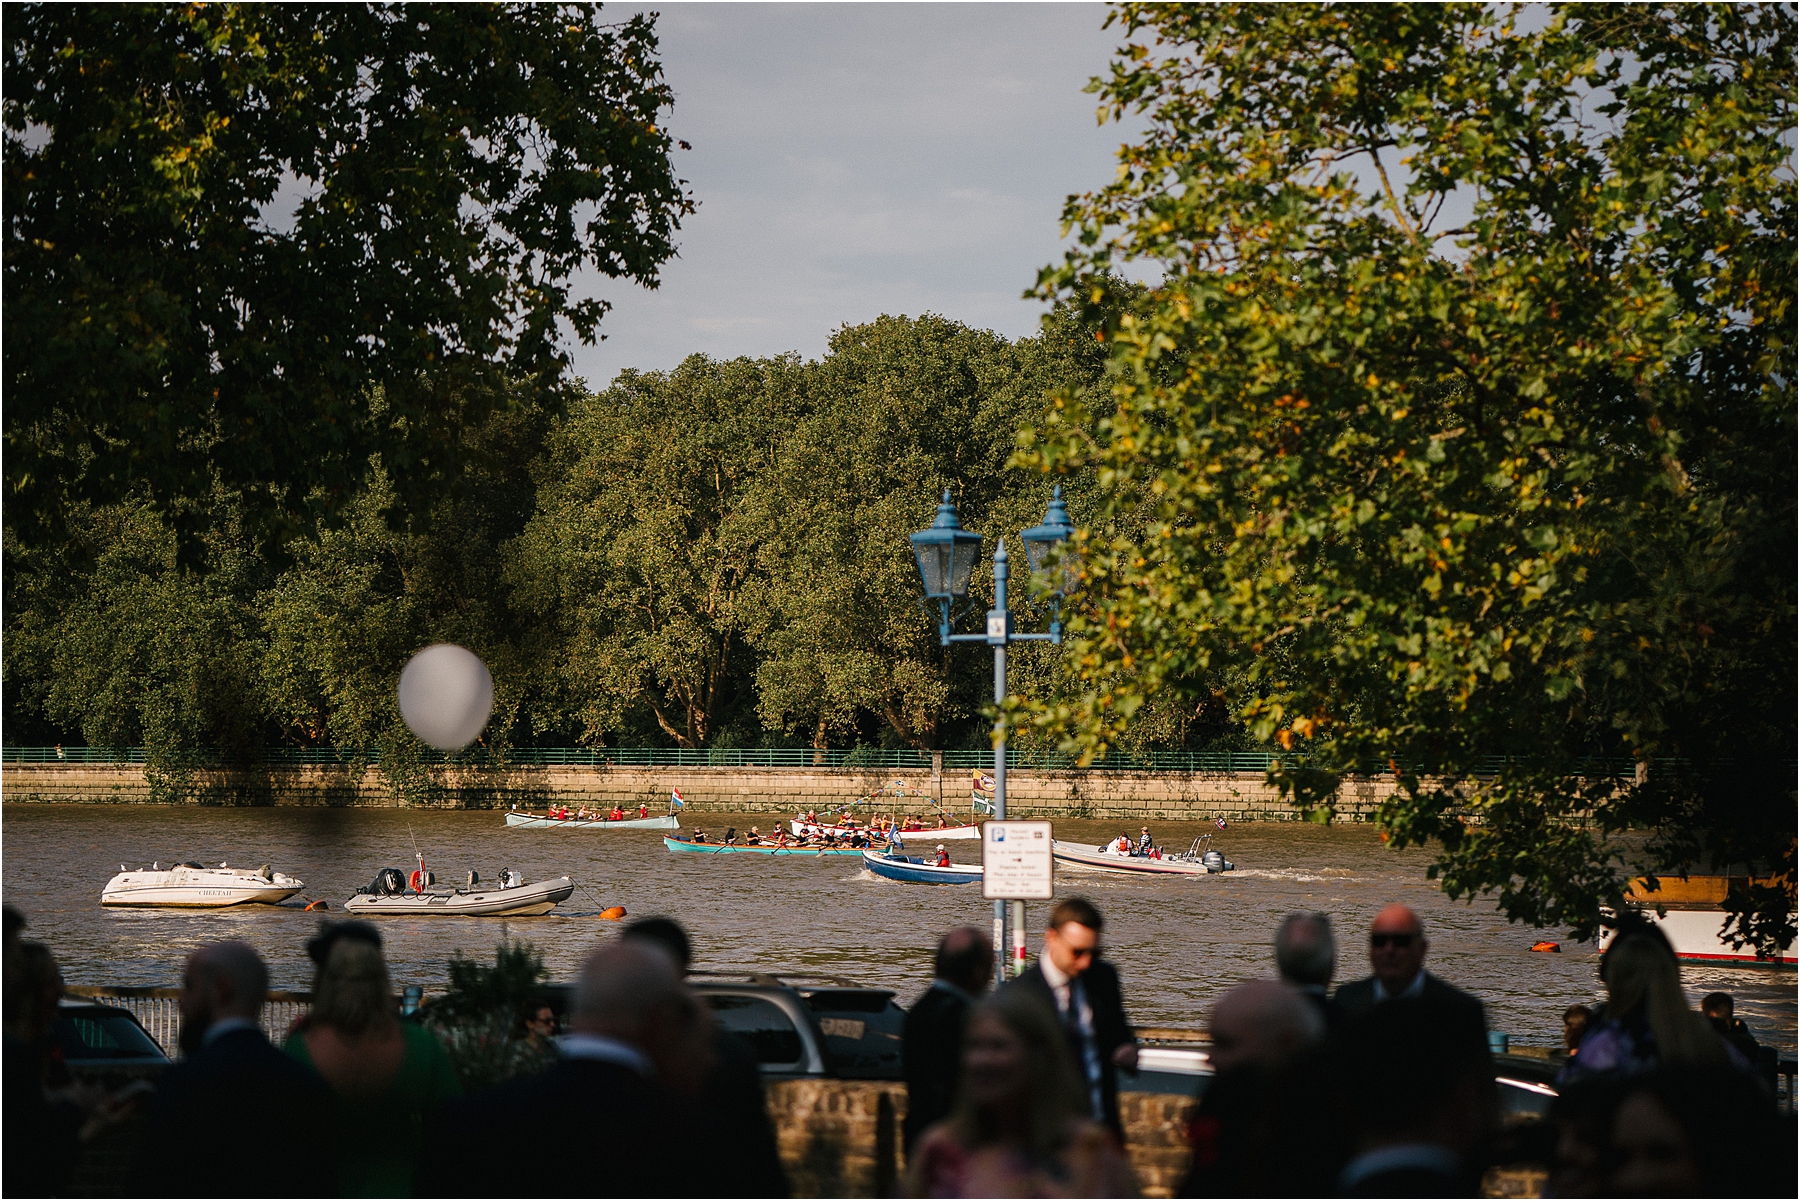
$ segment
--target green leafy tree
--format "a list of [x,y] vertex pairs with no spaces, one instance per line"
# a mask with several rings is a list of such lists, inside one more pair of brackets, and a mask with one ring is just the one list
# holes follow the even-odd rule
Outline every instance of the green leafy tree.
[[1136,259],[1164,272],[1150,305],[1109,321],[1116,385],[1103,405],[1065,397],[1028,436],[1023,462],[1049,471],[1094,471],[1101,499],[1073,557],[1088,586],[1067,662],[1079,687],[1034,719],[1089,755],[1102,753],[1152,700],[1222,694],[1253,735],[1297,753],[1273,780],[1324,819],[1345,772],[1391,770],[1400,789],[1378,814],[1396,846],[1430,843],[1448,896],[1493,893],[1511,918],[1588,932],[1629,873],[1713,868],[1775,879],[1733,888],[1729,932],[1766,950],[1792,938],[1795,709],[1794,9],[1778,5],[1552,6],[1535,30],[1509,7],[1451,6],[1122,6],[1116,15],[1130,41],[1097,88],[1104,116],[1136,112],[1148,126],[1107,188],[1071,199],[1066,218],[1079,244],[1040,288],[1099,314],[1113,291],[1108,272]]
[[9,524],[56,529],[79,501],[108,504],[139,496],[186,523],[219,482],[237,492],[254,531],[277,546],[346,507],[374,454],[382,455],[399,506],[416,514],[457,471],[458,431],[512,394],[503,378],[555,396],[566,362],[561,330],[592,340],[607,303],[572,294],[577,271],[654,286],[691,198],[671,169],[672,136],[657,121],[673,97],[661,74],[653,15],[603,25],[596,5],[74,5],[28,4],[7,9],[4,98],[6,480]]
[[707,744],[735,714],[754,705],[746,627],[762,583],[758,558],[771,533],[756,497],[775,459],[779,440],[803,410],[799,363],[791,358],[718,362],[696,354],[669,373],[622,372],[610,388],[576,405],[552,436],[536,515],[510,554],[519,608],[544,615],[557,677],[558,714],[593,742],[632,727],[646,712],[660,735],[689,748]]

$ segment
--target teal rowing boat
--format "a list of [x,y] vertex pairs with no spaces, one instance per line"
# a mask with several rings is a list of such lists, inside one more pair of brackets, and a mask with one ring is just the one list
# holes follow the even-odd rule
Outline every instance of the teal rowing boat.
[[862,852],[858,848],[780,847],[699,843],[665,836],[664,841],[668,850],[675,852],[714,854],[735,853],[792,856],[860,856]]

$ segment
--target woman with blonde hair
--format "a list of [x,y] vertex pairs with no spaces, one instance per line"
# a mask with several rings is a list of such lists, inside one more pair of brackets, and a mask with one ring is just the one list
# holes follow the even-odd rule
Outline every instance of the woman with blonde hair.
[[311,1009],[285,1045],[286,1052],[321,1073],[337,1095],[336,1144],[343,1196],[411,1196],[426,1116],[462,1091],[451,1062],[435,1036],[421,1025],[400,1022],[377,931],[364,922],[328,924],[307,948],[318,967]]
[[1559,1080],[1570,1081],[1602,1073],[1634,1074],[1660,1067],[1721,1067],[1737,1058],[1705,1018],[1689,1006],[1681,985],[1679,963],[1665,937],[1649,923],[1635,922],[1622,927],[1602,957],[1600,968],[1609,995],[1600,1020],[1591,1026]]
[[1085,1116],[1081,1089],[1065,1035],[1054,1014],[1039,998],[1019,988],[1003,988],[973,1009],[965,1031],[961,1087],[949,1117],[925,1130],[909,1159],[906,1187],[912,1197],[1118,1197],[1136,1194],[1126,1164],[1110,1133]]

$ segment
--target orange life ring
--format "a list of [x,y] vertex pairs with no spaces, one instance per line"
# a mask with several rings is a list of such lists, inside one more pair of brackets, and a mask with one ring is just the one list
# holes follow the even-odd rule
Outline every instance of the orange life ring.
[[424,879],[422,870],[415,869],[409,879],[409,886],[416,892],[421,892],[424,885]]

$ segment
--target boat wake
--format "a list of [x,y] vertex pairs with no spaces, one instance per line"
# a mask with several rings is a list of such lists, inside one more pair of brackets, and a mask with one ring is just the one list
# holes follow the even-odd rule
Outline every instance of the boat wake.
[[1343,869],[1321,869],[1278,868],[1274,869],[1238,869],[1233,874],[1240,878],[1275,879],[1303,883],[1326,882],[1349,882],[1364,879],[1357,873]]

